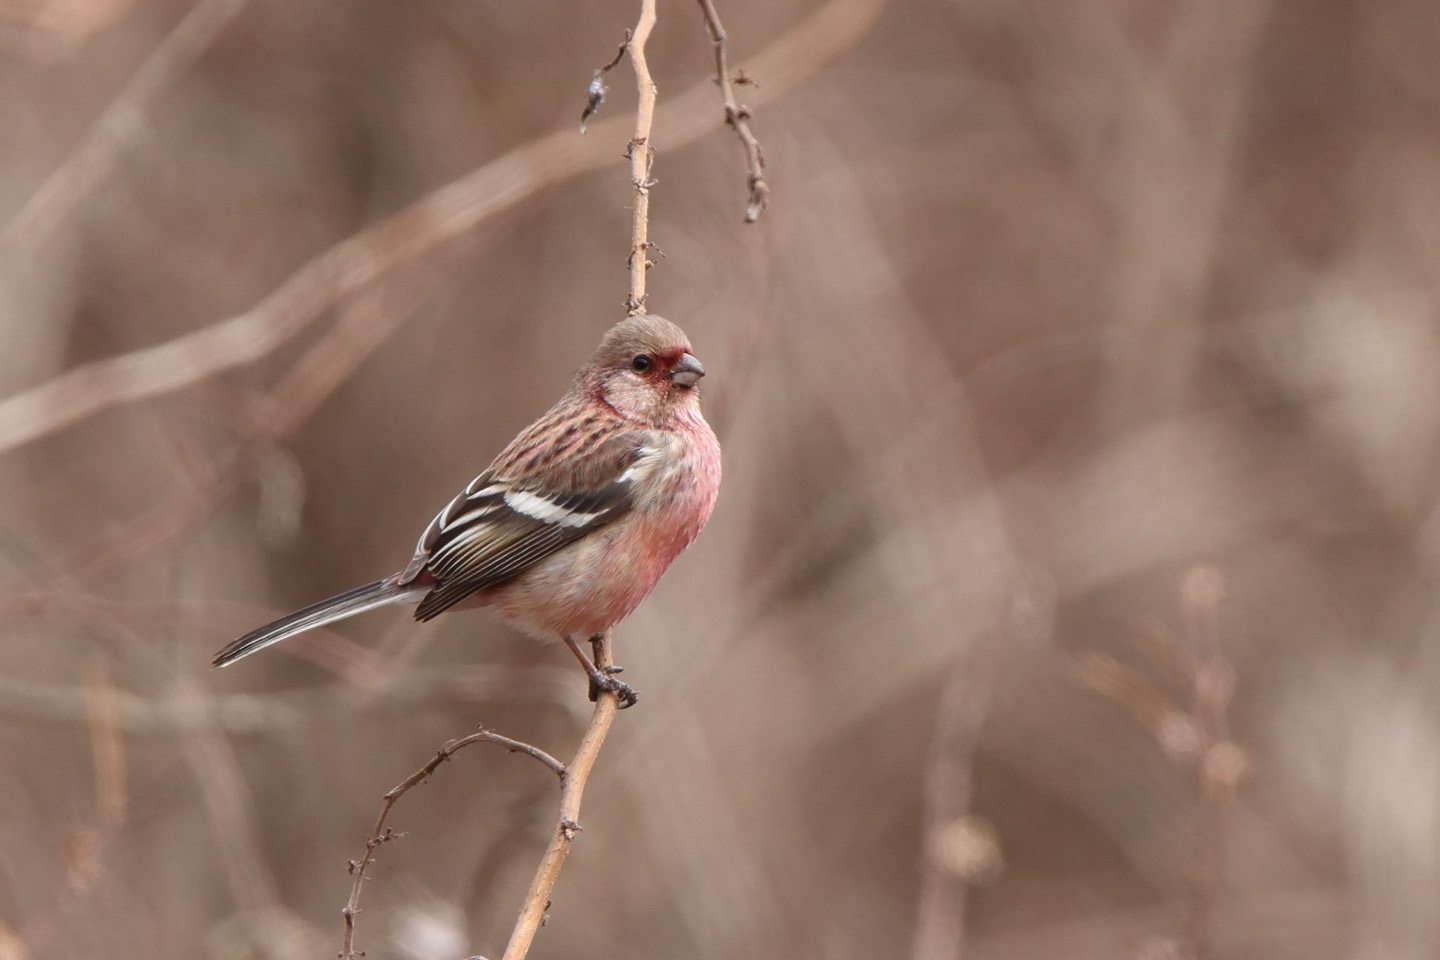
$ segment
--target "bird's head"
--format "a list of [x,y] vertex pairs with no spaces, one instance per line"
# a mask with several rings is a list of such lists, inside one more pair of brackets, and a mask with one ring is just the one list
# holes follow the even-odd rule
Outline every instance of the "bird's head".
[[698,382],[705,374],[704,368],[692,352],[688,337],[678,326],[656,315],[637,315],[625,318],[608,331],[582,374],[582,382],[627,419],[658,425],[678,415],[698,410]]

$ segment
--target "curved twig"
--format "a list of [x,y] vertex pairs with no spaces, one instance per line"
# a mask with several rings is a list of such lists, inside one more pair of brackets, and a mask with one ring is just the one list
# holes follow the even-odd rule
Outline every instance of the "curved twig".
[[[716,80],[721,90],[726,123],[734,129],[746,154],[748,173],[747,178],[748,200],[745,222],[755,223],[768,207],[770,191],[764,175],[765,159],[759,143],[749,126],[750,110],[737,102],[734,90],[736,79],[731,76],[727,60],[727,36],[712,0],[699,0],[713,48],[716,65]],[[754,82],[741,71],[738,82]]]
[[385,825],[390,811],[405,793],[431,776],[438,767],[463,748],[477,742],[490,742],[504,747],[511,752],[522,753],[535,759],[556,774],[563,788],[567,786],[569,779],[567,768],[551,755],[532,745],[481,728],[478,732],[445,743],[427,763],[385,794],[375,826],[365,844],[365,850],[360,860],[350,862],[349,868],[353,879],[350,895],[342,911],[345,927],[340,956],[343,960],[356,960],[365,954],[354,951],[355,917],[359,910],[359,903],[365,872],[374,860],[375,849],[398,836]]

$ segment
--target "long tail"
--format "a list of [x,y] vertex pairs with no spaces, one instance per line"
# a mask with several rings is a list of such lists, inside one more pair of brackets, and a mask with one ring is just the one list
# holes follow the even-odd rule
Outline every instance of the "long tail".
[[211,664],[216,667],[224,667],[252,653],[300,633],[392,603],[416,600],[428,589],[396,585],[393,578],[387,578],[345,592],[305,607],[258,628],[237,639],[216,654]]

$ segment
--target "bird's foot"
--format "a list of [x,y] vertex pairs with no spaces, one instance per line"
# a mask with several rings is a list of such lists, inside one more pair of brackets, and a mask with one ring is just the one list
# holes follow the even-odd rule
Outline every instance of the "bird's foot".
[[623,672],[624,667],[613,665],[598,670],[590,678],[589,700],[596,701],[602,692],[614,693],[617,697],[619,709],[625,709],[635,704],[639,698],[637,692],[627,684],[615,678],[616,674]]

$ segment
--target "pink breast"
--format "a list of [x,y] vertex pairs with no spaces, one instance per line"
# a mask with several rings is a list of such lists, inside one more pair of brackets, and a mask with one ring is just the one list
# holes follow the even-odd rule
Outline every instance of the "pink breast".
[[605,631],[629,615],[653,589],[675,558],[696,539],[712,513],[720,481],[719,444],[702,420],[698,429],[684,429],[692,449],[660,483],[660,489],[651,502],[623,517],[612,526],[565,548],[513,581],[490,592],[484,601],[507,621],[537,635],[585,637]]

